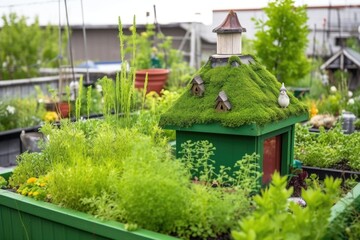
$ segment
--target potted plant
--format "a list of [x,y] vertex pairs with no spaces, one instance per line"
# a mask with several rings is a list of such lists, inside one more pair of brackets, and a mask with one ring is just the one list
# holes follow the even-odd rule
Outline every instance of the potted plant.
[[154,24],[146,24],[146,31],[138,34],[134,26],[131,28],[132,36],[125,36],[126,42],[130,42],[132,38],[135,39],[135,44],[131,46],[129,44],[125,50],[128,53],[132,53],[132,65],[136,67],[135,88],[143,89],[146,87],[147,92],[154,91],[159,94],[164,87],[169,75],[172,64],[182,61],[182,55],[176,50],[172,49],[172,39],[163,35],[162,33],[156,33]]

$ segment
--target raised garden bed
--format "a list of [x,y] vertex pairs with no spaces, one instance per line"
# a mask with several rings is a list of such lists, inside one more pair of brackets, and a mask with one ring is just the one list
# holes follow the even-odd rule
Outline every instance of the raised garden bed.
[[[24,128],[18,128],[0,132],[0,167],[8,167],[17,165],[16,160],[17,156],[27,150],[26,149],[21,142],[20,135],[23,130],[27,133],[30,132],[38,132],[41,127],[42,126],[38,125]],[[102,118],[104,114],[91,114],[87,117],[81,117],[84,119]],[[76,119],[72,117],[71,121],[76,121]],[[54,124],[60,124],[58,122]]]
[[353,178],[357,181],[359,181],[360,183],[360,172],[355,171],[343,170],[336,169],[330,168],[323,168],[307,166],[302,166],[303,170],[305,170],[309,175],[314,174],[318,175],[319,179],[323,180],[327,176],[331,176],[335,178],[340,178],[344,180],[346,179]]
[[328,230],[327,235],[324,237],[327,239],[334,239],[338,240],[343,239],[358,239],[360,235],[359,227],[360,221],[360,183],[358,183],[348,194],[334,205],[331,210],[331,218],[330,216],[331,223]]
[[320,128],[316,133],[314,129],[309,130],[308,126],[301,125],[297,125],[296,128],[295,146],[294,148],[295,158],[303,162],[303,169],[310,174],[314,173],[318,175],[320,179],[324,179],[327,176],[332,176],[338,178],[346,179],[353,178],[360,182],[360,173],[359,169],[360,165],[359,150],[358,144],[360,137],[359,131],[351,134],[345,134],[340,125],[337,125],[331,129]]
[[[87,239],[121,239],[134,240],[149,239],[172,240],[176,238],[146,230],[140,229],[133,231],[127,231],[124,224],[113,221],[103,221],[87,214],[57,206],[53,204],[35,200],[9,191],[0,189],[0,239],[35,239],[39,240],[64,239],[80,240]],[[9,177],[10,171],[3,171],[0,175],[6,178]]]

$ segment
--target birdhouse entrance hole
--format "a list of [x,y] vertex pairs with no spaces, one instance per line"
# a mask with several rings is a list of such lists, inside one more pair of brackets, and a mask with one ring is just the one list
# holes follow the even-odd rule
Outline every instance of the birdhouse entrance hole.
[[281,154],[282,150],[281,147],[282,143],[281,138],[282,140],[281,134],[270,138],[267,138],[264,142],[264,147],[263,168],[263,178],[262,180],[265,185],[271,181],[271,175],[276,171],[280,173],[281,161]]

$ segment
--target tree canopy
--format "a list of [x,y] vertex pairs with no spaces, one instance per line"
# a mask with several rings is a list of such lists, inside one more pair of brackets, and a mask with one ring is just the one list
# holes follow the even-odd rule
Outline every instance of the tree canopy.
[[[32,24],[28,24],[25,16],[17,16],[14,12],[7,15],[2,16],[3,25],[0,29],[0,80],[27,78],[37,76],[40,67],[59,67],[59,32],[58,27],[49,25],[44,28],[40,27],[37,17]],[[62,46],[63,50],[65,50],[67,45],[67,39],[64,33],[63,40],[64,44]]]
[[296,82],[307,74],[310,70],[310,65],[305,52],[308,42],[307,36],[309,31],[306,23],[308,18],[305,5],[297,7],[294,6],[294,0],[276,0],[270,2],[264,10],[267,16],[267,20],[254,19],[256,28],[258,30],[255,35],[254,46],[257,53],[257,56],[267,69],[277,77],[278,81],[283,82],[287,85],[296,85]]

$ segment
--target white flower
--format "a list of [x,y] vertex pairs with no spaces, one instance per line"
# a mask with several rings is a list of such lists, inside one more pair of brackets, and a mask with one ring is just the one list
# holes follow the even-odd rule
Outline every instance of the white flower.
[[15,112],[15,107],[8,105],[6,108],[7,112],[11,114],[14,114]]
[[330,92],[335,93],[337,90],[338,89],[334,86],[331,86],[330,88]]
[[352,91],[348,91],[348,96],[350,99],[353,95],[353,92]]
[[349,106],[350,105],[353,105],[355,102],[353,98],[350,98],[348,101]]
[[96,89],[100,94],[102,91],[102,86],[99,84],[96,85]]

